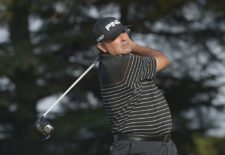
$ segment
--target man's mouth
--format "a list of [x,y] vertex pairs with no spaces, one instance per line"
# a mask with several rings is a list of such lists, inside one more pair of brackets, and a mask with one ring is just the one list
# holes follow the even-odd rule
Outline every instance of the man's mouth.
[[128,46],[128,42],[127,41],[123,41],[122,43],[122,47],[127,47]]

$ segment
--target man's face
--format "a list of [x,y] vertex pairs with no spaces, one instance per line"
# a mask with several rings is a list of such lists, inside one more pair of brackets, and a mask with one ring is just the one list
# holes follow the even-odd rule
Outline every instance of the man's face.
[[102,52],[108,53],[112,55],[118,55],[127,54],[131,52],[132,48],[132,40],[131,40],[126,32],[122,33],[118,36],[118,37],[113,40],[109,41],[102,41],[104,42],[97,44],[98,48],[100,48]]

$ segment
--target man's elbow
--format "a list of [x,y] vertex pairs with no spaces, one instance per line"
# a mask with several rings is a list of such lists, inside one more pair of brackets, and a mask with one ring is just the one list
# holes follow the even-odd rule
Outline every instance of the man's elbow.
[[168,57],[163,58],[166,60],[164,60],[165,62],[165,68],[166,68],[170,65],[170,61]]
[[161,57],[161,58],[157,60],[157,66],[156,71],[158,72],[163,70],[167,68],[170,64],[170,59],[169,61],[168,57],[164,56],[165,57]]

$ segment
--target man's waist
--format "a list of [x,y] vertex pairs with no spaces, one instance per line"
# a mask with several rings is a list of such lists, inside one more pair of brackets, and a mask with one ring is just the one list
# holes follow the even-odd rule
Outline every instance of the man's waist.
[[171,138],[171,134],[170,133],[162,135],[146,135],[134,133],[123,133],[125,134],[120,134],[114,135],[114,141],[125,140],[141,141],[156,141],[165,142],[169,142]]

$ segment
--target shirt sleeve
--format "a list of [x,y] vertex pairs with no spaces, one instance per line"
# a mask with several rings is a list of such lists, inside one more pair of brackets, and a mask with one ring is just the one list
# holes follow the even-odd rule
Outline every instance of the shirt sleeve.
[[99,64],[98,75],[99,73],[100,84],[106,86],[113,85],[120,83],[125,83],[129,85],[129,86],[133,86],[138,82],[145,80],[151,80],[155,78],[156,70],[156,62],[155,58],[151,57],[146,57],[135,55],[131,53],[126,55],[120,56],[116,56],[108,58],[103,59]]
[[132,54],[131,53],[128,65],[126,72],[126,78],[128,83],[132,85],[133,83],[145,80],[153,80],[155,78],[156,72],[156,59],[153,57],[145,57]]
[[143,57],[139,59],[142,59],[142,67],[141,69],[143,73],[143,77],[140,78],[143,79],[154,79],[156,74],[156,59],[153,57]]

